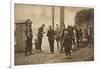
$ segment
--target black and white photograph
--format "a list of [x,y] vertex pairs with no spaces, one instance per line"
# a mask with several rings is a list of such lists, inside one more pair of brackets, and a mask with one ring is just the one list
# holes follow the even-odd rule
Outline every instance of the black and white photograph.
[[100,49],[100,15],[99,17],[100,9],[100,4],[99,0],[0,0],[0,69],[88,69],[100,69],[100,57],[99,53]]
[[14,65],[20,65],[39,64],[58,63],[77,62],[94,61],[94,8],[84,7],[65,6],[61,6],[45,5],[26,4],[23,4],[15,3],[14,6]]

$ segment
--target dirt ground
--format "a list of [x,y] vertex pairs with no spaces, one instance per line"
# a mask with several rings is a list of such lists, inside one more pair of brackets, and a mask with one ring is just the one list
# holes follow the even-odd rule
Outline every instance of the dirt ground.
[[29,56],[25,56],[24,53],[24,52],[19,53],[15,53],[15,65],[21,65],[36,64],[40,64],[53,63],[57,63],[72,62],[86,61],[90,61],[94,60],[94,48],[87,48],[89,47],[82,48],[76,51],[72,52],[72,59],[67,59],[66,60],[65,55],[63,52],[61,55],[57,49],[56,41],[54,45],[55,46],[54,51],[55,49],[55,53],[54,54],[50,54],[49,51],[49,46],[48,41],[46,36],[44,39],[43,37],[42,48],[43,52],[42,53],[35,50],[34,49],[34,44],[33,47],[33,52],[34,54]]

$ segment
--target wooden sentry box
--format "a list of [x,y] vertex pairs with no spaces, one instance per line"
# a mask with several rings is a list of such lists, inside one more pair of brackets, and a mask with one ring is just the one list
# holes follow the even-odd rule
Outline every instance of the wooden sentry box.
[[31,20],[29,19],[23,19],[25,20],[21,19],[23,20],[17,20],[19,21],[15,22],[15,52],[21,52],[25,51],[26,40],[25,39],[25,32],[26,26],[25,28],[26,22],[28,24],[32,24]]

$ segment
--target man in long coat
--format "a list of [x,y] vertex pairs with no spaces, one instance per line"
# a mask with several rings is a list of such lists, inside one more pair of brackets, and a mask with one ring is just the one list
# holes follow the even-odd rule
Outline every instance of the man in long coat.
[[50,24],[49,29],[47,33],[49,43],[50,47],[50,52],[53,53],[54,53],[54,37],[55,33],[51,26]]
[[61,45],[60,53],[64,52],[63,51],[63,47],[64,49],[63,44],[64,32],[66,29],[64,24],[63,26],[60,33],[60,47]]
[[26,40],[25,52],[25,56],[27,56],[28,51],[31,55],[32,53],[32,36],[33,38],[32,31],[31,24],[26,24],[26,28],[25,32]]
[[65,32],[64,30],[64,34],[63,43],[64,49],[66,56],[66,58],[71,58],[71,50],[70,52],[71,48],[71,41],[72,43],[71,38],[69,34],[67,28]]

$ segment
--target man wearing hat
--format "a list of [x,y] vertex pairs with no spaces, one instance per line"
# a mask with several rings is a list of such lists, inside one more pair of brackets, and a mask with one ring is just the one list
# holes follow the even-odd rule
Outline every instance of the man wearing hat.
[[31,24],[28,24],[26,23],[25,36],[26,43],[25,50],[25,56],[27,56],[28,51],[31,55],[32,53],[32,36],[33,38],[32,31]]

